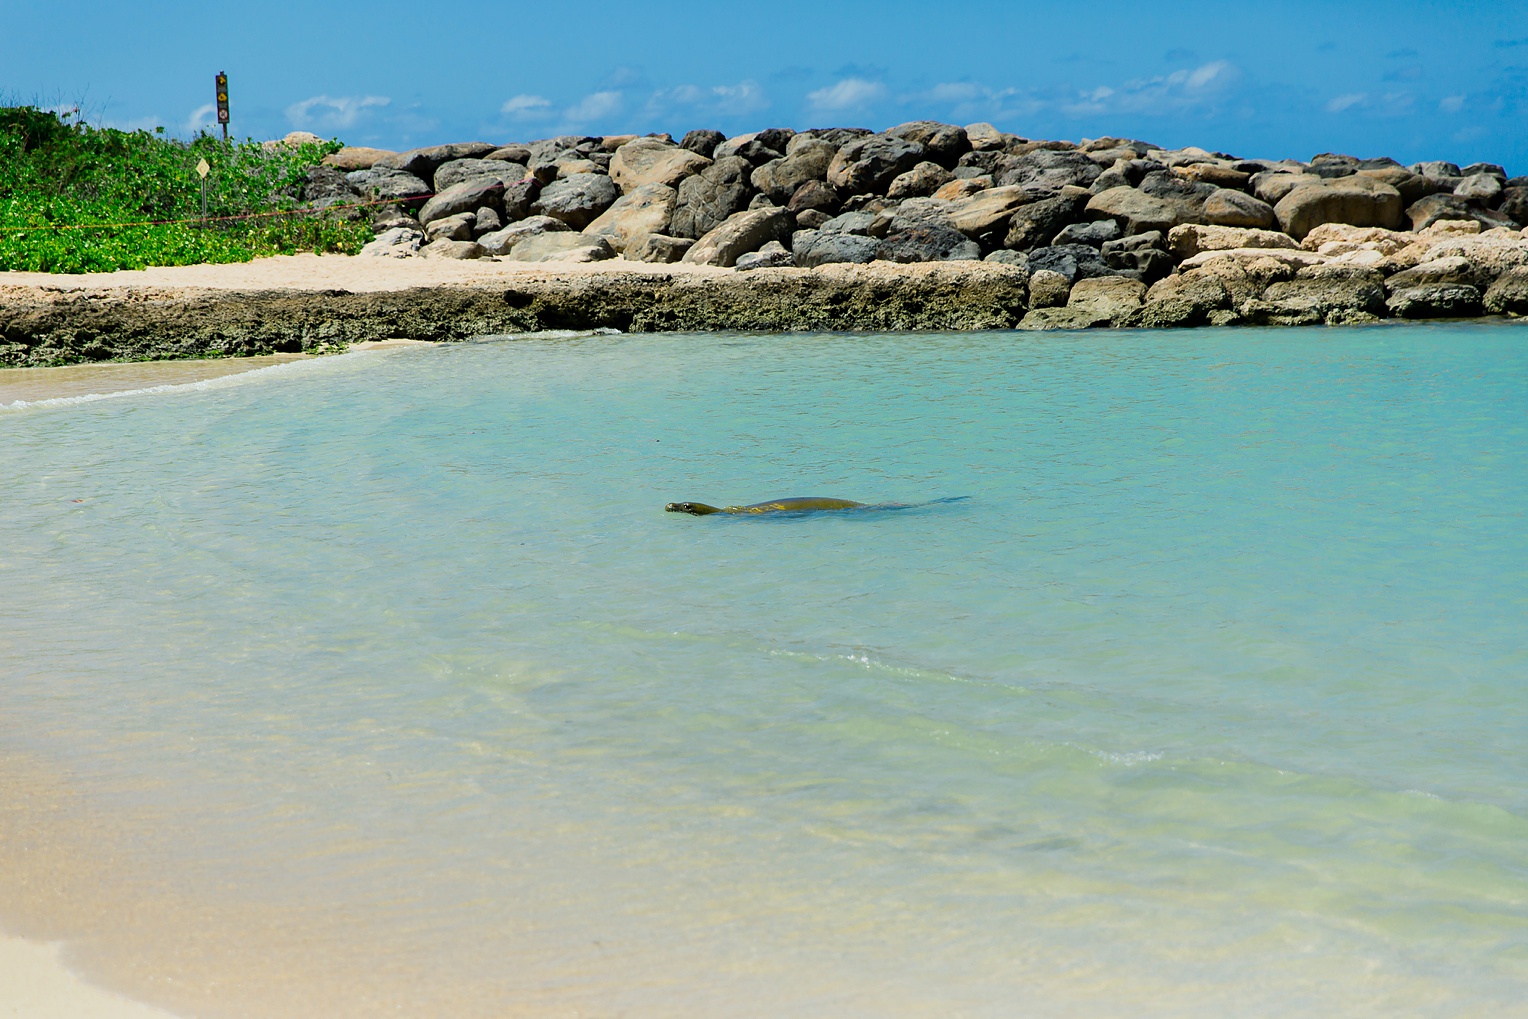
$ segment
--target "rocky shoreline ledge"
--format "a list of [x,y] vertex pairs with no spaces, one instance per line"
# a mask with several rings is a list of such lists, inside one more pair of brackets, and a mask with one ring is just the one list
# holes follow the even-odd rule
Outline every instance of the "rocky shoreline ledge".
[[[80,295],[65,288],[0,286],[0,365],[305,350],[390,337],[448,340],[483,334],[554,328],[652,330],[1040,329],[1143,326],[1351,324],[1386,319],[1528,314],[1528,180],[1489,164],[1417,163],[1325,153],[1307,161],[1249,159],[1193,148],[1167,150],[1136,140],[1033,141],[979,123],[963,127],[919,120],[877,134],[863,129],[767,130],[727,139],[715,130],[652,136],[558,137],[521,144],[457,143],[397,153],[347,147],[309,170],[300,200],[325,215],[371,219],[376,238],[355,262],[485,261],[546,270],[508,285],[402,287],[358,293],[353,288],[149,293],[111,286]],[[601,271],[558,275],[593,262]]]

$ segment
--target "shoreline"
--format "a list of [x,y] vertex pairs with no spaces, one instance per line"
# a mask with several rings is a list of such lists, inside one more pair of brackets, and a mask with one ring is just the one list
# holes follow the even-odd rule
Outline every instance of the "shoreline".
[[1481,234],[1444,229],[1417,237],[1403,250],[1389,238],[1336,243],[1340,254],[1273,248],[1216,248],[1246,239],[1197,230],[1202,249],[1153,286],[1118,276],[1089,277],[1067,285],[1062,277],[992,262],[846,263],[750,270],[615,260],[574,264],[292,255],[221,265],[199,265],[73,276],[32,273],[0,273],[0,368],[335,352],[362,343],[401,339],[448,343],[485,335],[567,329],[631,332],[978,331],[1222,325],[1345,325],[1385,320],[1528,315],[1528,236],[1502,229]]
[[0,1019],[178,1019],[173,1013],[136,1001],[90,983],[69,968],[62,958],[66,943],[35,941],[10,935],[0,930],[0,1012]]

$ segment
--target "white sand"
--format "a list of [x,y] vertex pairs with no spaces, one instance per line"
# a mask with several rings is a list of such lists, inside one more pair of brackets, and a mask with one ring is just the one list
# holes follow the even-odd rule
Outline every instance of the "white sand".
[[0,935],[0,1019],[174,1019],[171,1013],[132,1001],[88,984],[72,973],[62,962],[60,945],[39,943]]

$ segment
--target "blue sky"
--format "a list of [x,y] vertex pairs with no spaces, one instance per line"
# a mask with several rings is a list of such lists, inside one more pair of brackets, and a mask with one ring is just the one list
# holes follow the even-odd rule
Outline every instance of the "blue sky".
[[1308,157],[1320,151],[1503,163],[1513,174],[1528,174],[1528,0],[1404,2],[1263,0],[1256,4],[1057,3],[774,2],[766,5],[693,2],[608,3],[603,0],[433,4],[387,0],[345,4],[271,2],[219,3],[0,0],[0,98],[81,106],[98,121],[125,127],[157,126],[182,136],[211,123],[212,78],[222,68],[230,74],[234,133],[266,139],[300,128],[353,143],[398,148],[456,140],[515,141],[556,134],[667,131],[713,126],[729,134],[769,126],[887,126],[910,119],[982,120],[1031,138],[1135,137],[1167,146],[1196,145],[1249,157]]

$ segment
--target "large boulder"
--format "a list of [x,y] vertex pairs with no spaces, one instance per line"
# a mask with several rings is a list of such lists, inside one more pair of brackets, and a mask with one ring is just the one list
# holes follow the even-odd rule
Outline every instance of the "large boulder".
[[794,224],[793,217],[787,209],[775,207],[737,212],[703,236],[683,256],[684,263],[732,267],[740,255],[757,250],[770,241],[785,241],[790,237]]
[[1489,208],[1494,208],[1500,202],[1504,188],[1503,179],[1491,174],[1483,173],[1476,173],[1465,177],[1453,190],[1454,195],[1479,203]]
[[421,224],[428,226],[432,221],[464,213],[474,213],[480,207],[503,209],[506,183],[497,177],[486,176],[476,178],[452,185],[428,200],[417,215]]
[[881,134],[855,140],[841,147],[832,160],[826,178],[843,194],[883,194],[893,179],[922,161],[925,151],[923,145],[889,135]]
[[1032,198],[1022,187],[1008,186],[988,189],[966,198],[949,202],[947,213],[951,226],[969,236],[979,239],[1001,226],[1006,228],[1007,221]]
[[814,139],[806,139],[801,145],[793,145],[791,154],[768,162],[752,171],[750,178],[752,185],[778,205],[786,205],[800,188],[808,182],[823,182],[837,150],[828,143]]
[[820,229],[797,231],[792,238],[792,248],[796,265],[806,267],[835,263],[867,263],[875,260],[878,255],[880,240],[867,236]]
[[359,255],[374,257],[391,257],[398,258],[412,256],[418,252],[423,241],[423,234],[418,230],[405,227],[395,227],[380,232],[360,250]]
[[373,163],[373,168],[402,170],[424,180],[432,180],[435,172],[442,164],[458,159],[484,157],[498,147],[487,143],[477,142],[466,142],[425,147],[382,157]]
[[1087,317],[1090,328],[1105,325],[1118,327],[1133,324],[1138,317],[1147,291],[1146,285],[1134,279],[1116,277],[1094,277],[1077,280],[1071,288],[1066,307]]
[[1262,299],[1244,302],[1241,311],[1245,317],[1258,324],[1281,325],[1345,324],[1374,321],[1387,314],[1382,274],[1375,270],[1355,266],[1315,265],[1299,269],[1294,279],[1272,283],[1264,293]]
[[603,238],[592,238],[579,233],[567,232],[544,232],[519,240],[510,250],[507,257],[514,261],[537,262],[570,262],[579,263],[605,260],[614,257],[615,252]]
[[353,171],[346,174],[347,181],[359,192],[374,198],[395,201],[416,209],[426,201],[426,196],[431,194],[431,187],[418,177],[405,171],[374,167],[370,169]]
[[1437,182],[1398,166],[1392,167],[1360,169],[1358,175],[1372,178],[1396,188],[1401,193],[1403,204],[1409,205],[1437,191]]
[[517,242],[548,232],[572,232],[570,227],[562,221],[546,216],[532,216],[478,237],[477,241],[490,255],[507,255]]
[[719,131],[707,129],[697,129],[688,131],[679,143],[680,147],[711,159],[716,149],[727,138]]
[[1440,221],[1449,220],[1460,220],[1494,224],[1481,216],[1481,211],[1467,199],[1456,195],[1439,193],[1425,197],[1405,209],[1405,216],[1410,219],[1413,231],[1422,231]]
[[1154,197],[1136,188],[1122,186],[1110,189],[1093,196],[1086,205],[1086,214],[1092,218],[1110,218],[1117,222],[1125,234],[1130,235],[1155,231],[1166,232],[1186,221],[1181,204]]
[[1275,205],[1287,195],[1298,187],[1322,184],[1325,179],[1316,174],[1296,173],[1284,171],[1265,171],[1253,175],[1249,183],[1255,197],[1271,206]]
[[654,263],[675,263],[681,261],[684,255],[694,243],[694,239],[658,234],[649,234],[636,247],[627,249],[625,258]]
[[1431,318],[1454,318],[1478,316],[1482,310],[1481,290],[1468,284],[1450,283],[1436,283],[1402,289],[1393,293],[1386,303],[1391,315],[1408,319]]
[[691,239],[702,237],[734,214],[747,208],[754,193],[749,177],[753,168],[747,160],[736,156],[723,156],[696,175],[686,178],[678,187],[676,204],[671,223],[671,234]]
[[1198,326],[1206,322],[1214,311],[1228,309],[1231,304],[1231,295],[1220,278],[1213,274],[1201,269],[1165,277],[1152,285],[1146,295],[1140,318],[1140,325],[1154,327]]
[[971,144],[964,128],[932,121],[916,121],[898,125],[887,130],[887,135],[922,145],[929,160],[946,168],[952,168],[963,154],[971,150]]
[[1300,245],[1286,234],[1276,231],[1213,225],[1186,224],[1174,227],[1167,233],[1168,248],[1180,259],[1187,259],[1205,251],[1256,248],[1274,248],[1295,249]]
[[1504,273],[1491,285],[1484,298],[1484,310],[1490,314],[1519,316],[1528,315],[1528,266],[1512,269]]
[[918,226],[889,234],[881,241],[876,258],[901,263],[931,261],[976,260],[981,259],[981,250],[978,244],[954,229],[938,226]]
[[1513,186],[1504,189],[1499,211],[1520,226],[1528,226],[1528,186]]
[[772,159],[783,157],[796,132],[790,129],[773,128],[737,135],[719,144],[712,155],[717,160],[731,156],[737,156],[749,160],[752,165],[760,165]]
[[1019,207],[1009,219],[1009,229],[1002,243],[1005,248],[1022,251],[1026,251],[1050,245],[1061,231],[1076,221],[1078,213],[1076,202],[1071,199],[1058,196],[1030,202]]
[[628,142],[616,149],[608,172],[622,192],[629,193],[646,184],[659,184],[675,187],[686,178],[700,172],[713,163],[708,157],[682,147],[656,139],[643,137]]
[[418,254],[425,257],[453,259],[475,259],[483,257],[486,253],[478,244],[469,240],[459,240],[440,238],[426,244],[418,250]]
[[901,199],[932,196],[940,187],[954,179],[952,173],[940,165],[930,161],[924,161],[896,177],[888,187],[887,197],[891,199]]
[[1462,255],[1442,255],[1407,269],[1396,272],[1386,279],[1386,290],[1393,295],[1400,291],[1417,287],[1439,285],[1470,285],[1482,290],[1489,286],[1496,276],[1488,265],[1478,263]]
[[1086,154],[1078,151],[1039,149],[1020,156],[1001,160],[995,169],[994,180],[998,186],[1026,186],[1037,189],[1058,190],[1065,186],[1089,187],[1102,172],[1102,168]]
[[370,169],[382,158],[398,155],[394,151],[375,148],[346,146],[338,151],[322,158],[322,165],[333,167],[343,172]]
[[1371,177],[1351,175],[1332,179],[1317,185],[1303,185],[1292,190],[1276,203],[1275,213],[1283,230],[1297,239],[1302,239],[1315,227],[1324,223],[1341,223],[1356,226],[1370,226],[1392,229],[1399,227],[1403,221],[1404,207],[1398,190]]
[[676,189],[660,182],[641,185],[625,194],[584,229],[584,235],[603,237],[618,254],[624,254],[643,243],[649,234],[667,234],[677,198]]
[[494,177],[509,182],[517,181],[527,176],[527,169],[522,165],[500,160],[465,158],[443,163],[435,172],[433,179],[435,191],[438,193],[456,184],[479,177]]
[[530,212],[562,220],[575,230],[581,230],[592,222],[620,198],[617,186],[609,176],[598,174],[581,174],[557,180],[542,189],[538,198],[530,206]]
[[1275,227],[1277,220],[1273,207],[1257,198],[1240,191],[1223,188],[1206,198],[1202,212],[1204,223],[1234,227],[1265,229]]
[[1087,245],[1072,244],[1068,245],[1055,245],[1037,249],[1028,253],[1029,266],[1034,271],[1046,270],[1059,273],[1073,283],[1080,279],[1117,275],[1118,271],[1108,266],[1099,250]]
[[792,195],[785,206],[793,212],[799,214],[807,210],[819,210],[831,216],[840,208],[841,200],[836,190],[824,180],[809,180],[802,184]]

